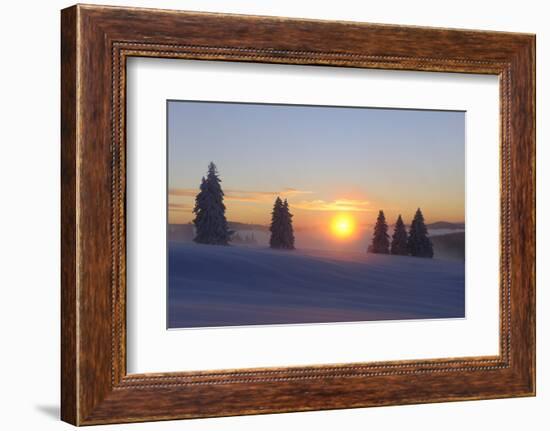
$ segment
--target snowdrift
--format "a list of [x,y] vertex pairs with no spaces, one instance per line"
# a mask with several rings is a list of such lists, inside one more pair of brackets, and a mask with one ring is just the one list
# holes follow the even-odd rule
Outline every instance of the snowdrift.
[[464,318],[465,301],[464,262],[452,261],[338,251],[334,252],[309,250],[279,251],[264,248],[199,245],[192,243],[169,242],[168,327],[173,328],[273,324],[315,323],[437,318]]

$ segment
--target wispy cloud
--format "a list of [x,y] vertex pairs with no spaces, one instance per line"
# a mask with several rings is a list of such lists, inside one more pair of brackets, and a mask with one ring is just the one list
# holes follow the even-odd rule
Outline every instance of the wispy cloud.
[[338,199],[331,201],[320,200],[302,201],[293,204],[292,206],[298,209],[314,211],[320,211],[365,212],[371,211],[370,202],[365,200],[345,199]]
[[169,195],[174,196],[193,197],[199,192],[195,189],[183,189],[179,188],[181,189],[169,189]]
[[290,188],[285,188],[279,193],[289,196],[287,195],[292,195],[311,194],[312,192],[313,191],[298,190],[300,189]]
[[189,204],[181,203],[169,203],[168,210],[174,212],[180,211],[184,212],[183,211],[187,212],[192,210],[193,206]]
[[[338,199],[329,201],[317,199],[318,200],[307,200],[295,201],[293,198],[313,193],[311,191],[301,190],[294,188],[285,188],[278,191],[247,190],[235,189],[225,189],[225,200],[230,202],[271,203],[278,196],[290,199],[292,208],[311,211],[356,212],[368,212],[373,210],[370,206],[370,202],[366,200],[354,199]],[[192,205],[186,203],[172,202],[179,198],[194,198],[197,193],[197,189],[185,188],[169,189],[169,194],[172,200],[169,205],[169,211],[192,211]]]
[[[300,190],[293,188],[285,188],[278,191],[241,190],[239,189],[228,189],[224,190],[225,196],[225,200],[229,201],[252,202],[267,202],[272,200],[277,196],[288,198],[295,196],[313,193],[310,191]],[[169,195],[175,197],[195,197],[198,191],[197,189],[178,188],[178,189],[169,189]]]

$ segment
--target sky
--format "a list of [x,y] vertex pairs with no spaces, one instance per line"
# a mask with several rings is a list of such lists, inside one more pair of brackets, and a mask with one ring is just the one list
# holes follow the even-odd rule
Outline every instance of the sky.
[[189,223],[193,218],[194,198],[210,161],[216,164],[225,194],[226,213],[228,221],[269,225],[273,202],[277,196],[288,199],[296,228],[319,227],[327,226],[336,217],[343,215],[361,227],[373,225],[380,208],[384,211],[389,224],[393,224],[399,213],[408,225],[417,208],[421,208],[427,223],[438,221],[463,222],[465,207],[465,112],[286,105],[168,101],[168,223]]

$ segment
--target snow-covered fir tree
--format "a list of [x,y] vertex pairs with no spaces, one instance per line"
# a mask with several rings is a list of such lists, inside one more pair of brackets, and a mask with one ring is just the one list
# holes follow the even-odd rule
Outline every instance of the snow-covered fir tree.
[[408,251],[411,256],[432,258],[434,254],[432,243],[428,235],[428,231],[424,221],[424,218],[420,208],[418,208],[411,224],[407,244]]
[[407,232],[401,216],[399,215],[394,227],[394,231],[392,237],[390,251],[392,255],[408,255],[407,240]]
[[199,192],[196,197],[194,210],[195,218],[193,221],[196,233],[194,240],[196,243],[215,245],[228,245],[232,234],[228,227],[228,225],[225,215],[224,194],[221,185],[221,180],[218,175],[217,169],[214,163],[210,161],[207,177],[202,179]]
[[272,213],[272,221],[270,227],[271,236],[270,237],[270,247],[277,249],[287,249],[291,250],[294,249],[294,237],[292,223],[292,215],[289,210],[289,206],[286,200],[283,202],[278,196],[275,201]]
[[283,236],[284,248],[289,249],[294,249],[295,240],[292,222],[293,215],[290,213],[289,204],[286,198],[283,203],[282,209],[283,221]]
[[368,252],[380,254],[389,254],[390,251],[389,248],[390,243],[389,242],[388,228],[383,211],[380,209],[374,229],[374,232],[371,245],[368,249]]
[[272,214],[272,218],[269,230],[271,231],[270,240],[270,248],[281,248],[282,244],[282,216],[281,212],[282,208],[282,200],[278,196],[274,203]]

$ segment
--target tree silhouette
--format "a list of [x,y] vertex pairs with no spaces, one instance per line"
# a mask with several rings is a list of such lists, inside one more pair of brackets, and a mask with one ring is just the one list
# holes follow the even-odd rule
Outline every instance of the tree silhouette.
[[424,218],[420,208],[418,208],[413,219],[409,233],[407,244],[408,251],[411,256],[430,258],[434,255],[432,243],[428,235],[428,231],[424,221]]
[[208,169],[207,177],[202,179],[199,192],[195,199],[195,206],[193,211],[195,215],[193,222],[195,226],[196,234],[194,240],[196,243],[215,245],[228,245],[233,232],[229,230],[227,221],[225,215],[224,194],[221,185],[221,181],[218,175],[217,169],[214,163],[210,162]]
[[274,203],[272,214],[272,219],[270,227],[271,236],[270,237],[270,248],[282,248],[282,207],[283,203],[279,196],[277,197]]
[[272,221],[270,227],[271,236],[270,239],[270,247],[276,249],[286,249],[290,250],[294,249],[294,237],[292,223],[292,215],[289,210],[289,206],[287,200],[283,201],[277,196],[272,212]]
[[282,209],[283,221],[283,241],[286,249],[294,249],[295,238],[292,224],[292,220],[293,216],[290,212],[289,205],[286,198],[283,203]]
[[399,215],[394,227],[394,231],[392,237],[391,246],[390,251],[392,255],[408,255],[407,239],[407,232],[401,216]]
[[389,254],[389,235],[387,234],[388,228],[383,211],[380,209],[374,229],[374,233],[371,246],[368,248],[368,252],[380,254]]

